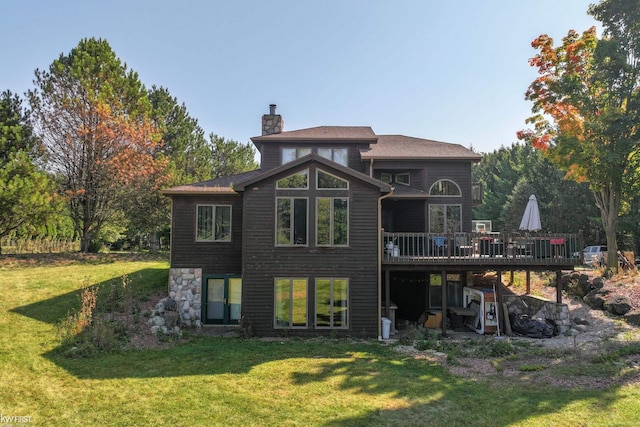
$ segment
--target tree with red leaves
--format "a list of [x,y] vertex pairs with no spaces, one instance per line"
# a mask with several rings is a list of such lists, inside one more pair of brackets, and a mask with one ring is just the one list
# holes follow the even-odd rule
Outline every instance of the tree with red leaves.
[[49,169],[63,181],[63,191],[69,201],[71,216],[77,233],[81,239],[81,251],[87,252],[92,250],[101,230],[121,218],[127,192],[132,186],[147,179],[161,179],[165,163],[158,153],[160,135],[151,119],[151,107],[146,90],[135,72],[128,70],[126,64],[122,64],[105,39],[82,39],[68,55],[61,54],[46,71],[36,70],[34,83],[36,88],[29,92],[36,132],[46,148]]
[[541,35],[533,41],[532,46],[539,51],[530,61],[530,65],[538,69],[539,75],[529,87],[525,95],[526,99],[533,102],[533,116],[526,121],[534,128],[518,132],[518,137],[529,141],[559,167],[566,171],[566,178],[581,182],[588,182],[600,212],[609,250],[607,263],[610,268],[617,268],[617,250],[616,233],[619,215],[628,207],[627,202],[632,195],[638,195],[640,172],[640,0],[605,0],[589,7],[589,13],[603,24],[603,37],[598,39],[595,26],[581,34],[571,29],[560,46],[555,46],[552,37]]

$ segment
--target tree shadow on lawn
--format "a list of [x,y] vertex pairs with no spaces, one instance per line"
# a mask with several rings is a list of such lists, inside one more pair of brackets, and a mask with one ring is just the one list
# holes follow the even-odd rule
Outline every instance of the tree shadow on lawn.
[[[422,425],[447,426],[488,425],[508,425],[534,417],[550,415],[577,401],[590,401],[588,407],[607,412],[621,397],[615,387],[604,390],[562,389],[516,381],[506,385],[503,381],[486,380],[482,381],[468,380],[451,375],[445,368],[432,361],[405,356],[375,342],[321,339],[301,339],[268,341],[256,339],[205,337],[168,349],[139,350],[87,359],[69,359],[54,350],[44,356],[79,379],[94,380],[193,377],[193,384],[214,385],[207,377],[222,375],[255,375],[259,382],[268,388],[269,376],[274,376],[274,384],[281,384],[282,375],[290,375],[289,382],[296,388],[320,383],[331,384],[331,389],[362,397],[366,402],[367,396],[385,396],[390,402],[387,406],[372,402],[369,407],[382,406],[356,416],[341,416],[339,412],[327,418],[325,425]],[[294,368],[270,365],[274,362],[284,362],[298,367]],[[224,381],[235,381],[232,377]]]
[[[507,425],[533,417],[551,414],[577,401],[588,400],[601,411],[607,411],[620,399],[618,385],[605,390],[566,389],[535,386],[516,380],[506,385],[502,382],[467,380],[453,376],[444,368],[433,361],[400,354],[374,341],[361,342],[344,339],[293,339],[271,340],[229,338],[193,337],[186,342],[167,349],[134,350],[82,359],[69,359],[55,348],[42,356],[81,380],[137,379],[183,377],[188,376],[245,375],[257,369],[271,370],[269,363],[304,358],[311,360],[299,365],[300,369],[287,371],[295,387],[316,383],[328,383],[340,390],[364,396],[387,396],[391,399],[403,399],[383,409],[372,409],[361,416],[337,416],[327,420],[326,425],[394,425],[395,421],[415,425],[481,425],[489,419],[493,425]],[[81,289],[10,310],[42,322],[54,324],[63,319],[71,308],[78,307]],[[166,269],[145,269],[128,275],[140,274],[150,283],[159,283],[159,275],[167,274]],[[143,284],[135,288],[139,295],[159,289]],[[115,278],[96,285],[105,291],[121,278]],[[475,412],[485,414],[477,422]]]
[[[80,306],[82,288],[74,291],[59,295],[55,297],[12,309],[9,311],[46,323],[55,325],[67,316],[71,310],[77,310]],[[168,269],[143,269],[125,275],[131,280],[130,288],[126,291],[138,298],[143,298],[158,290],[157,284],[162,282],[165,287],[168,279]],[[87,287],[90,289],[98,289],[98,300],[100,305],[107,298],[112,289],[116,286],[122,285],[122,275]]]

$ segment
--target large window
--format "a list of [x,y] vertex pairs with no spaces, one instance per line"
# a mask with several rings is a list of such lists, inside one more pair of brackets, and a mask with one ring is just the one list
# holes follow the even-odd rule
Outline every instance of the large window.
[[321,328],[348,328],[348,287],[349,283],[348,279],[326,278],[316,279],[315,299],[316,301],[316,308],[315,312],[316,320],[316,327]]
[[276,184],[276,189],[308,189],[308,170],[305,170],[278,180]]
[[344,246],[348,245],[348,198],[337,198],[321,197],[316,199],[316,213],[317,223],[316,244],[319,246]]
[[231,206],[227,205],[197,205],[196,241],[219,242],[226,242],[231,241]]
[[276,218],[276,244],[283,246],[307,245],[307,232],[308,210],[307,208],[308,202],[307,198],[283,197],[277,197]]
[[457,184],[450,180],[444,179],[438,181],[433,184],[430,190],[430,196],[461,196],[461,191]]
[[307,278],[275,278],[275,290],[274,311],[275,315],[274,324],[275,328],[307,328]]
[[348,152],[346,148],[318,148],[318,154],[322,157],[326,158],[344,166],[348,166]]
[[461,232],[461,205],[455,205],[433,204],[429,206],[429,230],[433,233],[450,233]]
[[336,177],[336,176],[328,173],[321,170],[317,170],[317,189],[349,189],[349,182],[341,178]]
[[312,151],[311,148],[282,148],[282,164],[284,164],[305,156],[306,155],[311,154]]

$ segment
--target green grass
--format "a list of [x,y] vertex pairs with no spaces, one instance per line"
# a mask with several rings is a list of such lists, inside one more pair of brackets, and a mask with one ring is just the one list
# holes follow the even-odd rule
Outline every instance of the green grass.
[[[91,358],[69,359],[61,352],[56,324],[79,306],[79,290],[85,285],[97,285],[103,290],[126,274],[132,290],[143,298],[153,291],[166,291],[168,267],[164,260],[104,257],[66,262],[60,258],[46,259],[24,265],[0,256],[0,282],[3,297],[0,312],[0,413],[4,416],[30,416],[33,426],[107,425],[210,426],[343,426],[410,425],[421,426],[574,426],[639,425],[640,421],[637,405],[640,395],[640,385],[615,386],[604,390],[564,389],[494,378],[471,380],[456,377],[434,362],[397,353],[389,346],[373,341],[338,339],[285,339],[267,340],[192,336],[184,342],[167,349],[135,350],[106,354]],[[503,346],[497,349],[504,355],[514,350]]]

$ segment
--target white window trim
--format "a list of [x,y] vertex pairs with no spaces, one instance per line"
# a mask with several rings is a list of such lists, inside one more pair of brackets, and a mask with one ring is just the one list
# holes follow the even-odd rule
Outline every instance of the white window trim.
[[[309,213],[310,209],[309,202],[309,197],[283,196],[276,196],[275,211],[274,236],[274,242],[276,247],[309,247]],[[293,244],[295,243],[286,244],[278,243],[278,199],[288,199],[292,201],[291,205],[293,208],[293,200],[298,199],[302,199],[306,200],[307,204],[306,215],[306,244]],[[290,238],[293,243],[294,241],[294,236],[291,235]],[[291,233],[293,233],[294,227],[291,227]]]
[[[349,247],[350,237],[350,197],[316,197],[315,210],[315,243],[317,247],[338,247],[342,248]],[[330,242],[333,242],[334,238],[334,214],[333,216],[334,208],[333,201],[336,199],[347,200],[347,242],[344,244],[335,244],[331,243],[327,244],[320,244],[318,241],[318,212],[319,206],[318,199],[328,199],[331,201],[330,206],[331,211],[330,214]]]
[[[440,179],[432,184],[429,190],[429,196],[432,197],[462,197],[462,192],[459,185],[454,181],[449,179]],[[442,182],[445,181],[453,183],[457,189],[459,194],[455,195],[448,195],[432,194],[432,192],[434,188],[439,182]]]
[[[314,323],[316,329],[329,330],[333,329],[340,330],[349,328],[350,308],[350,288],[351,286],[349,278],[345,277],[316,277],[314,284],[314,298],[315,302],[314,311]],[[317,292],[318,282],[321,280],[330,280],[331,298],[332,298],[330,308],[331,313],[329,326],[317,326],[317,306],[318,296]],[[347,299],[345,324],[337,327],[332,325],[333,323],[333,289],[335,280],[345,280],[347,283]]]
[[[395,176],[395,183],[399,184],[400,185],[410,186],[411,182],[411,174],[407,172],[408,173],[396,173]],[[400,182],[398,178],[401,176],[406,176],[407,178],[407,182]]]
[[[195,242],[218,243],[228,243],[232,241],[233,227],[233,210],[232,205],[228,204],[197,204],[195,213],[196,217],[195,224]],[[200,207],[213,207],[213,214],[212,219],[213,231],[211,239],[204,239],[198,238],[198,224],[199,226],[198,217],[198,211]],[[229,239],[220,240],[222,239],[215,240],[215,225],[216,211],[218,207],[229,207]]]
[[[273,325],[274,329],[309,329],[309,281],[308,277],[275,277],[273,284],[274,295],[273,302]],[[305,326],[295,326],[291,325],[292,321],[292,317],[293,303],[292,305],[293,283],[295,280],[304,280],[306,284],[306,292],[305,290],[306,298],[305,322]],[[276,285],[278,280],[289,280],[289,296],[290,300],[289,313],[289,325],[285,326],[281,326],[277,324],[277,319],[276,315],[277,311],[276,290]]]
[[427,209],[429,218],[428,217],[429,233],[439,233],[441,232],[431,231],[431,208],[438,206],[445,206],[445,223],[446,221],[446,212],[448,207],[453,206],[458,206],[460,209],[460,214],[461,216],[459,224],[461,229],[455,231],[447,230],[441,233],[448,234],[462,232],[462,204],[454,204],[441,203],[437,204],[429,204]]
[[[305,169],[286,176],[277,180],[276,181],[276,189],[279,190],[308,190],[309,188],[309,181],[310,181],[309,177],[310,173],[309,169]],[[279,181],[283,179],[289,178],[291,176],[303,173],[306,172],[307,178],[307,183],[306,187],[293,188],[283,187],[279,187]]]
[[[319,147],[315,150],[319,156],[332,161],[333,162],[339,164],[343,166],[348,166],[348,160],[349,152],[348,148],[344,147]],[[344,150],[345,154],[345,158],[346,164],[340,163],[335,160],[335,156],[336,150]],[[326,150],[330,151],[330,157],[327,157],[320,154],[320,150]]]
[[393,174],[391,173],[382,172],[380,176],[380,180],[383,182],[390,184],[392,183],[393,179]]
[[[348,190],[350,187],[350,182],[347,180],[339,177],[334,174],[332,174],[321,169],[316,169],[316,189],[320,191],[333,191]],[[346,183],[346,187],[342,188],[321,188],[319,185],[319,178],[320,172],[335,178],[341,181],[347,182]]]
[[[310,154],[314,152],[312,147],[301,147],[297,146],[299,147],[281,147],[280,154],[281,154],[280,158],[281,162],[279,162],[283,165],[290,162]],[[284,155],[285,150],[295,150],[295,158],[291,160],[289,160],[285,162]],[[303,150],[308,151],[308,153],[300,155],[300,151]]]

